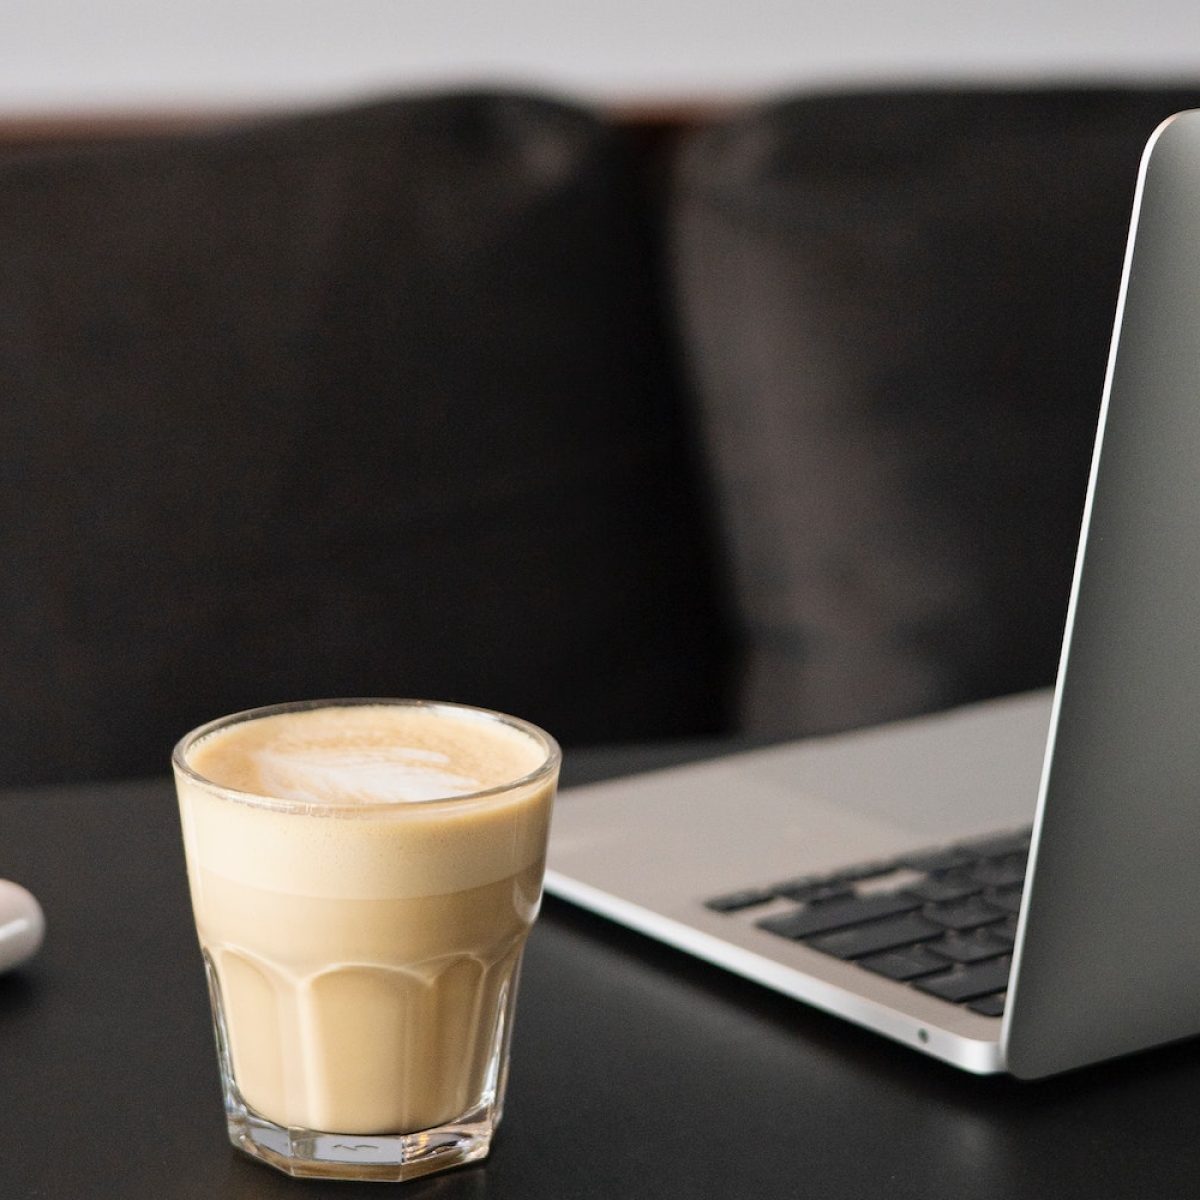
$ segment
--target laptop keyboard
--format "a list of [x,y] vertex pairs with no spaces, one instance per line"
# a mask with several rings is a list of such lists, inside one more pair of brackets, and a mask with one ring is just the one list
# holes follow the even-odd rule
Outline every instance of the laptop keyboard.
[[1014,832],[869,863],[823,876],[802,876],[715,897],[705,903],[717,912],[756,915],[756,909],[770,909],[754,921],[761,928],[955,1004],[992,1018],[1002,1016],[1030,840],[1029,827]]

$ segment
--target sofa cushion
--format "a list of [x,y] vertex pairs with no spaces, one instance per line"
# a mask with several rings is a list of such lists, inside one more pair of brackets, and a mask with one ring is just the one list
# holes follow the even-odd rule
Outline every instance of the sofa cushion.
[[679,426],[633,167],[620,142],[594,118],[564,105],[510,94],[420,97],[197,134],[25,153],[0,166],[0,783],[165,771],[173,741],[195,723],[228,711],[307,696],[414,695],[450,698],[519,712],[572,743],[704,732],[722,727],[722,639]]
[[674,258],[681,325],[719,501],[745,658],[740,705],[743,728],[772,735],[835,730],[1048,683],[1054,677],[1137,169],[1143,144],[1165,115],[1200,103],[1198,91],[1049,90],[1042,92],[880,93],[800,97],[775,103],[694,135],[681,160],[674,195]]

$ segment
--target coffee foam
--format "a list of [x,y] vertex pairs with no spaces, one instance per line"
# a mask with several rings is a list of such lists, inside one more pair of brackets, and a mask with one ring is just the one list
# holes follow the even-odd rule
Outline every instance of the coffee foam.
[[261,796],[318,804],[389,803],[420,801],[467,794],[515,781],[537,769],[546,756],[544,748],[522,731],[461,709],[373,704],[353,706],[334,706],[272,715],[227,726],[198,741],[188,752],[187,763],[194,771],[221,787]]
[[[450,799],[518,780],[541,766],[547,751],[533,736],[462,709],[367,705],[322,708],[279,714],[228,726],[200,740],[187,752],[187,765],[214,786],[206,786],[177,770],[185,842],[197,884],[205,871],[266,890],[332,898],[403,898],[443,894],[490,883],[520,871],[543,855],[554,779],[543,780],[491,796]],[[303,805],[290,812],[254,804],[253,797],[275,797]]]

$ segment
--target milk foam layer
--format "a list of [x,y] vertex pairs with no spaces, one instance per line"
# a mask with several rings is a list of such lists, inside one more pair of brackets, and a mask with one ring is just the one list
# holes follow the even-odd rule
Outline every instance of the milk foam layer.
[[[359,705],[287,712],[226,726],[198,741],[187,753],[187,764],[212,787],[179,772],[178,783],[188,861],[209,872],[263,889],[337,898],[400,898],[435,895],[484,885],[522,870],[543,855],[553,781],[545,779],[489,797],[470,794],[523,778],[544,763],[547,749],[531,735],[469,711],[451,708]],[[255,796],[293,801],[304,807],[282,812],[253,802]]]
[[546,758],[545,748],[523,732],[463,709],[377,704],[366,704],[284,712],[227,726],[200,740],[189,750],[187,760],[193,770],[219,786],[261,796],[321,804],[386,803],[427,800],[462,795],[512,782],[536,770]]

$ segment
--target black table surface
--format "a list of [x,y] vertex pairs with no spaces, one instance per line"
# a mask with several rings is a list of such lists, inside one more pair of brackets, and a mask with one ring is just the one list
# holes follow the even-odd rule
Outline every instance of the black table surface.
[[[33,963],[0,978],[0,1197],[4,1200],[257,1200],[373,1194],[452,1200],[717,1197],[813,1198],[1187,1197],[1200,1195],[1200,1044],[1189,1042],[1036,1084],[966,1075],[548,898],[525,957],[505,1121],[486,1162],[402,1185],[294,1181],[233,1151],[226,1138],[200,958],[192,928],[172,787],[165,780],[37,789],[0,794],[0,876],[21,881],[39,896],[48,917],[48,941]],[[569,757],[566,783],[652,764],[654,753],[610,752]]]

